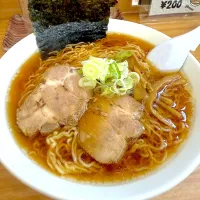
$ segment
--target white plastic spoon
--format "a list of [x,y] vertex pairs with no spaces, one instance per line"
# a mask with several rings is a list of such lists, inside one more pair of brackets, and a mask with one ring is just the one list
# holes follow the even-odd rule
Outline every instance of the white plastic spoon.
[[149,52],[147,56],[147,60],[151,62],[154,66],[161,71],[170,72],[175,72],[180,70],[180,69],[183,65],[187,57],[190,50],[195,51],[195,50],[198,46],[200,43],[200,26],[195,29],[187,33],[180,36],[175,37],[164,42],[157,46]]

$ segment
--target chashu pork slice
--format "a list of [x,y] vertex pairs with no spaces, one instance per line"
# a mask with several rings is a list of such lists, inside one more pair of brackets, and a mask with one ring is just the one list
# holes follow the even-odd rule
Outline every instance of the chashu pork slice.
[[120,161],[128,147],[128,139],[134,139],[139,137],[143,133],[144,129],[143,125],[141,124],[139,120],[143,112],[143,105],[136,101],[132,97],[128,96],[118,97],[110,100],[111,99],[100,98],[89,106],[89,108],[82,117],[79,122],[79,133],[78,137],[80,146],[92,157],[96,160],[101,163],[106,164],[116,163]]
[[59,65],[54,67],[49,68],[43,75],[43,81],[25,100],[23,104],[17,111],[17,123],[22,131],[26,136],[33,136],[39,132],[43,134],[49,133],[57,128],[62,125],[68,126],[69,127],[76,126],[79,120],[87,108],[88,101],[92,96],[92,91],[83,89],[78,86],[78,82],[81,78],[76,69],[71,67],[67,65]]

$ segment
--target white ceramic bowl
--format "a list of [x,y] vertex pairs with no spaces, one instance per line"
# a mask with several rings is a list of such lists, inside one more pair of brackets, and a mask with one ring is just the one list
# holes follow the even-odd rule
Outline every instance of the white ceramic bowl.
[[[1,115],[0,126],[1,131],[0,138],[0,154],[2,164],[15,176],[27,185],[40,192],[57,199],[80,200],[112,200],[135,200],[148,199],[164,192],[175,186],[188,176],[198,165],[200,161],[200,103],[197,103],[195,107],[195,117],[193,126],[189,137],[181,148],[174,157],[152,174],[138,180],[134,180],[124,184],[114,185],[92,185],[80,183],[62,179],[53,175],[36,164],[26,156],[16,143],[9,129],[6,117],[6,109],[5,104],[7,91],[11,81],[18,68],[23,64],[25,60],[31,56],[37,49],[35,38],[36,37],[32,34],[22,40],[13,47],[1,58],[0,63],[1,74],[0,83],[0,111]],[[155,30],[142,25],[125,21],[110,20],[109,27],[109,31],[124,33],[135,36],[156,45],[169,38],[167,36]],[[190,54],[183,68],[193,87],[193,90],[196,102],[200,102],[200,92],[199,88],[200,84],[200,66],[197,60]]]

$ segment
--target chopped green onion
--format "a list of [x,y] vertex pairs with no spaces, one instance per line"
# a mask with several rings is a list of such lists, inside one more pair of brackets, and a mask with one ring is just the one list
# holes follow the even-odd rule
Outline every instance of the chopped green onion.
[[83,75],[82,69],[79,69],[77,70],[80,75]]
[[129,72],[128,66],[128,62],[126,61],[120,62],[116,62],[115,60],[104,58],[100,58],[92,57],[92,56],[87,60],[82,62],[83,67],[82,68],[82,73],[83,77],[80,79],[79,84],[80,87],[91,89],[94,89],[94,92],[98,93],[102,96],[111,96],[116,95],[121,96],[126,94],[130,94],[132,88],[133,89],[136,85],[140,79],[139,75],[135,72]]
[[89,79],[86,77],[82,77],[79,81],[79,86],[85,88],[90,89],[94,89],[96,86],[96,80],[90,79]]
[[125,60],[126,60],[134,54],[130,51],[128,50],[124,51],[120,51],[115,57],[115,59],[117,62],[121,62]]
[[133,79],[135,85],[140,81],[140,77],[138,73],[134,72],[130,72],[128,75],[129,77]]

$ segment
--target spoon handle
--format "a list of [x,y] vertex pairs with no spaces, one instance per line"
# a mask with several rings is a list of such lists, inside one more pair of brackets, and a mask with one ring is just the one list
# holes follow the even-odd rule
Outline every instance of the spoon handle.
[[187,42],[188,40],[188,45],[190,48],[190,50],[195,51],[196,49],[200,44],[200,26],[195,29],[186,34],[188,39]]

